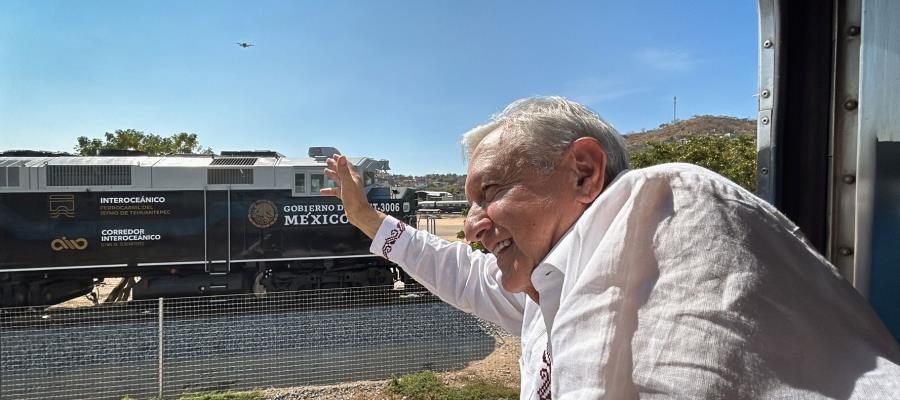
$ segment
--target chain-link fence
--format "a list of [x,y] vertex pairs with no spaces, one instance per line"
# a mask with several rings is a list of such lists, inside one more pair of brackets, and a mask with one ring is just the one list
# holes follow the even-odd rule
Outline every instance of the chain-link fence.
[[268,294],[262,298],[242,295],[132,302],[77,309],[36,310],[20,308],[2,310],[0,317],[0,399],[108,399],[164,397],[173,398],[185,393],[328,384],[360,380],[374,380],[427,369],[436,371],[459,369],[471,361],[484,358],[494,350],[497,330],[494,326],[444,304],[420,287],[409,285],[402,291],[387,287],[340,289]]

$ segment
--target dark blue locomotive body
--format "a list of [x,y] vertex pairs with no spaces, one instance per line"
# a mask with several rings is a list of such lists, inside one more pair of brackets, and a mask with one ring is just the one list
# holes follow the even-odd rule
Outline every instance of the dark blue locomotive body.
[[[57,157],[37,160],[5,159],[7,165],[18,163],[15,171],[7,167],[1,172],[18,174],[19,188],[5,187],[0,193],[0,302],[4,306],[53,304],[89,292],[96,280],[108,277],[140,277],[134,288],[134,298],[273,291],[389,284],[400,275],[394,265],[368,252],[370,240],[349,223],[337,198],[318,195],[318,189],[332,183],[321,174],[324,156],[293,160],[283,157],[242,157]],[[374,184],[375,172],[388,168],[385,160],[351,159],[366,180],[369,200],[378,210],[415,224],[416,199],[413,190],[388,188]]]

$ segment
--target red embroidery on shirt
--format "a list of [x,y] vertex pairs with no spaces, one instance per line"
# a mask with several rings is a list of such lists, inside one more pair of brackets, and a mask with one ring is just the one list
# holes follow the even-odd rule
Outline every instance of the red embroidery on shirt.
[[552,395],[550,390],[551,382],[551,369],[552,361],[549,343],[543,354],[542,359],[544,363],[544,367],[540,369],[540,374],[542,381],[542,383],[537,391],[538,396],[540,400],[552,400]]
[[384,244],[382,248],[382,254],[384,258],[388,258],[388,255],[391,251],[393,246],[400,237],[401,233],[405,231],[405,224],[398,221],[396,228],[391,230],[390,236],[386,239]]

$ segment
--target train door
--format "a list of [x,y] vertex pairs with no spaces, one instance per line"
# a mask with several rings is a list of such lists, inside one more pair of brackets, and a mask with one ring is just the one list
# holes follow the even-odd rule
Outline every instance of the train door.
[[230,190],[206,190],[204,194],[205,198],[205,251],[206,271],[212,273],[227,273],[230,269],[230,229]]
[[900,339],[900,299],[897,289],[900,284],[900,206],[900,138],[900,72],[900,40],[896,22],[900,17],[900,2],[888,0],[759,0],[760,35],[758,146],[759,150],[758,193],[795,221],[809,240],[871,304],[893,334]]

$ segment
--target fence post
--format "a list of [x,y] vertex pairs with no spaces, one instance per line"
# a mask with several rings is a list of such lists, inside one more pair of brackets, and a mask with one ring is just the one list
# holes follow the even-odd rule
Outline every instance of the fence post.
[[164,300],[160,297],[158,300],[158,373],[158,396],[159,400],[163,400],[163,385],[164,361],[163,357],[164,351],[163,345],[164,339]]

